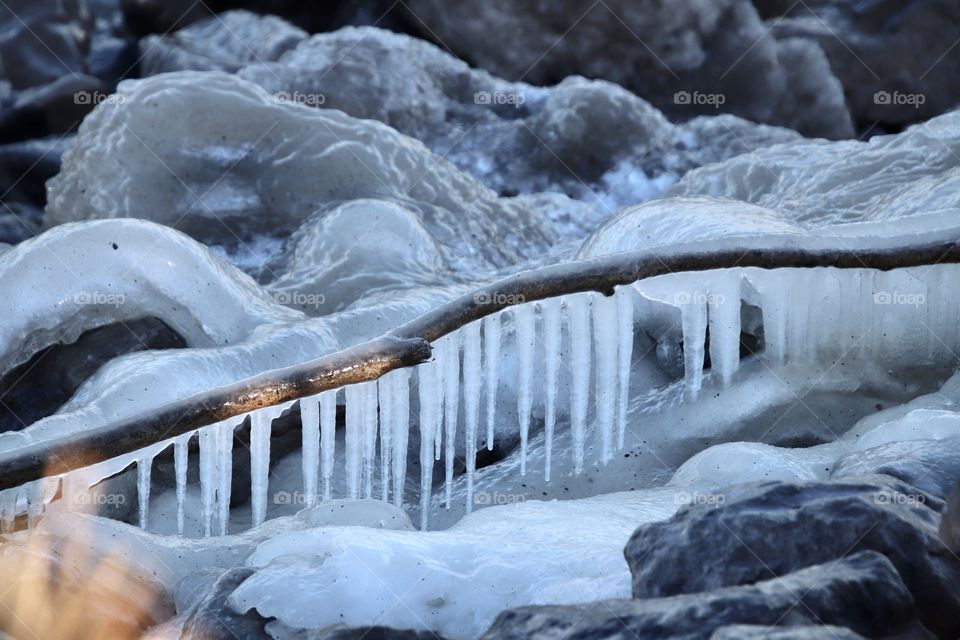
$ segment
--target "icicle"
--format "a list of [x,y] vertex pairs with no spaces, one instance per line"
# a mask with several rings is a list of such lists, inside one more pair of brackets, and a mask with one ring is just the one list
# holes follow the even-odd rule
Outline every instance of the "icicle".
[[486,445],[488,450],[492,450],[494,445],[496,404],[499,381],[499,375],[501,344],[501,322],[499,313],[495,313],[483,318],[486,401],[487,432]]
[[540,301],[545,363],[544,382],[545,404],[545,480],[549,481],[551,474],[552,448],[556,419],[556,400],[558,388],[558,377],[561,354],[561,307],[559,297]]
[[15,527],[15,521],[17,509],[17,489],[11,489],[0,492],[0,532],[5,534],[14,532]]
[[445,376],[446,370],[446,355],[448,343],[443,338],[434,342],[434,364],[437,370],[437,375],[438,383],[436,387],[437,399],[437,412],[435,418],[437,424],[434,430],[435,440],[435,460],[441,460],[442,454],[443,421],[444,394],[446,390]]
[[741,322],[740,277],[738,272],[719,274],[707,300],[709,320],[711,369],[718,377],[722,386],[727,389],[739,367]]
[[174,462],[176,482],[177,508],[177,530],[179,535],[183,535],[185,515],[184,511],[186,495],[188,462],[188,444],[191,434],[185,434],[176,438],[174,442]]
[[363,461],[364,497],[370,499],[373,495],[373,485],[375,466],[377,434],[378,428],[378,416],[377,385],[376,381],[360,383],[364,393],[363,424]]
[[517,376],[518,416],[521,446],[521,475],[525,475],[532,401],[533,362],[536,345],[536,325],[535,306],[531,304],[523,304],[513,308],[513,315],[517,352]]
[[148,525],[149,504],[151,484],[151,470],[153,455],[152,452],[139,458],[137,462],[137,480],[139,515],[139,524],[140,528],[145,530]]
[[27,501],[27,525],[30,530],[34,529],[39,522],[44,512],[46,504],[44,487],[46,483],[47,479],[45,478],[40,480],[28,483],[24,488]]
[[705,355],[707,316],[706,295],[697,291],[692,297],[692,302],[682,305],[682,328],[683,336],[685,389],[688,396],[691,400],[696,400],[702,385],[703,370]]
[[421,530],[427,530],[432,487],[432,476],[434,460],[434,438],[433,430],[437,428],[436,418],[439,411],[437,387],[440,383],[437,366],[433,361],[418,366],[420,413],[420,453],[421,475]]
[[632,362],[634,335],[634,300],[632,287],[622,286],[616,290],[615,296],[617,308],[617,334],[618,344],[617,348],[618,376],[617,403],[617,449],[623,449],[625,442],[625,437],[629,399],[629,387]]
[[338,389],[322,392],[319,397],[320,411],[321,446],[323,489],[323,499],[328,502],[332,497],[332,479],[335,461],[336,431],[336,414]]
[[410,418],[409,413],[409,391],[410,369],[404,368],[391,372],[394,389],[391,394],[395,404],[394,408],[392,468],[393,472],[394,504],[398,507],[402,507],[406,480],[407,456]]
[[319,417],[320,413],[318,398],[314,397],[300,398],[300,412],[302,431],[302,464],[304,499],[306,507],[313,507],[316,503],[318,480],[320,448],[320,432]]
[[[218,450],[217,441],[217,433],[215,427],[207,427],[199,430],[199,447],[201,502],[201,513],[203,525],[204,536],[209,537],[212,533],[212,524],[215,507],[216,488],[218,484],[217,475]],[[269,455],[269,448],[266,453]]]
[[346,409],[346,432],[345,436],[346,454],[346,480],[348,497],[352,499],[360,498],[361,475],[362,471],[364,410],[366,390],[358,383],[345,387]]
[[593,295],[593,325],[597,356],[595,397],[596,407],[596,422],[601,442],[601,461],[605,464],[613,457],[613,439],[618,373],[617,355],[618,351],[618,339],[617,332],[618,324],[617,303],[614,298],[597,294]]
[[751,274],[751,280],[755,282],[761,298],[760,305],[762,312],[764,339],[764,357],[774,364],[783,364],[786,356],[786,341],[787,291],[785,279],[785,274],[781,271]]
[[232,456],[235,425],[232,418],[217,425],[218,479],[217,499],[219,527],[220,535],[226,535],[228,531],[230,508],[230,502],[232,490]]
[[466,326],[463,330],[463,388],[465,423],[465,447],[467,482],[467,502],[466,507],[467,513],[471,512],[472,508],[476,461],[476,449],[479,414],[480,389],[482,372],[481,367],[481,352],[480,323],[475,322]]
[[453,332],[442,339],[445,343],[443,350],[444,420],[446,445],[445,450],[445,486],[446,508],[451,508],[454,464],[456,453],[456,434],[458,421],[460,385],[460,344],[461,338],[459,332]]
[[388,501],[391,475],[391,466],[393,431],[395,423],[396,402],[394,396],[395,386],[390,372],[386,374],[377,380],[378,401],[379,399],[381,470],[380,474],[381,484],[381,500]]
[[589,383],[591,371],[591,343],[589,299],[588,294],[577,294],[564,298],[568,316],[571,360],[570,364],[571,376],[571,426],[573,437],[573,448],[574,470],[576,474],[582,473],[583,467]]
[[[272,412],[266,408],[251,413],[251,433],[250,437],[251,453],[251,488],[252,526],[257,527],[265,521],[267,506],[269,478],[270,452],[270,443],[272,423]],[[204,448],[201,442],[201,453]]]

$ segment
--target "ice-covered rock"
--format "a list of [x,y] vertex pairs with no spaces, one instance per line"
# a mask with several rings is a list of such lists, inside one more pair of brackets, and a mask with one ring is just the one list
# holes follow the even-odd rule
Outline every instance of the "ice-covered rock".
[[478,637],[501,609],[522,604],[580,602],[586,592],[593,598],[628,597],[630,580],[621,555],[624,542],[639,521],[661,519],[673,511],[672,492],[653,491],[645,493],[620,493],[567,502],[523,502],[472,513],[449,530],[432,532],[392,532],[350,528],[329,528],[278,536],[261,544],[247,563],[257,571],[232,594],[231,603],[241,612],[254,607],[262,616],[275,617],[290,628],[321,628],[338,622],[357,627],[375,622],[397,628],[429,629],[458,638]]
[[175,226],[210,244],[245,245],[256,235],[284,237],[325,204],[367,197],[388,198],[429,208],[422,219],[434,238],[449,253],[475,265],[505,265],[549,248],[556,236],[535,213],[495,194],[416,142],[377,122],[355,119],[335,110],[320,110],[279,101],[255,85],[222,72],[180,72],[120,84],[116,103],[103,103],[85,120],[71,149],[64,155],[62,172],[48,183],[47,225],[96,218],[137,217]]
[[807,140],[775,145],[691,171],[667,191],[666,196],[708,196],[729,198],[769,208],[783,215],[791,222],[810,228],[863,221],[906,222],[899,227],[901,233],[909,229],[908,219],[917,218],[914,224],[935,227],[939,220],[955,219],[958,204],[957,191],[960,139],[960,112],[955,111],[914,126],[899,134],[872,138],[867,142]]
[[147,36],[139,41],[142,75],[148,75],[183,70],[211,70],[234,71],[249,63],[273,61],[307,37],[307,33],[276,16],[260,16],[243,10],[225,12],[190,25],[171,34]]
[[921,638],[931,637],[917,620],[911,597],[892,564],[877,552],[865,551],[832,562],[814,565],[785,575],[766,575],[751,584],[669,597],[591,602],[574,606],[526,607],[504,611],[482,637],[486,640],[544,640],[562,637],[632,640],[636,639],[707,640],[715,630],[737,623],[762,624],[767,631],[778,633],[795,625],[834,625],[852,629],[869,637],[890,634]]
[[607,210],[654,197],[689,168],[794,137],[786,130],[755,125],[730,116],[700,118],[674,127],[652,105],[612,83],[571,77],[552,88],[536,88],[527,84],[506,82],[469,66],[438,47],[418,39],[366,26],[313,35],[275,62],[254,63],[238,73],[285,100],[320,107],[341,109],[352,116],[379,120],[418,140],[502,194],[558,190]]
[[619,82],[673,117],[687,118],[704,113],[730,112],[752,120],[796,128],[807,135],[842,138],[851,135],[852,129],[841,86],[831,72],[824,53],[814,42],[798,41],[781,42],[771,37],[749,0],[726,0],[722,2],[687,1],[666,3],[619,1],[593,4],[584,0],[533,4],[502,1],[458,3],[455,7],[437,0],[417,0],[410,3],[410,12],[419,19],[425,36],[453,49],[463,58],[506,79],[548,84],[572,73]]

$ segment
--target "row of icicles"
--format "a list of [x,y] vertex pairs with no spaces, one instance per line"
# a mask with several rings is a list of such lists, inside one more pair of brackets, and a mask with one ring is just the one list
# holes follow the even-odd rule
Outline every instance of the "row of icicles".
[[[347,498],[378,497],[403,507],[413,388],[418,395],[421,526],[427,528],[435,460],[444,459],[446,505],[450,506],[459,437],[466,462],[466,510],[471,510],[478,441],[493,448],[504,329],[503,317],[509,315],[515,342],[516,379],[501,381],[516,389],[521,472],[525,474],[535,377],[542,369],[545,476],[550,479],[561,359],[569,372],[569,423],[572,435],[571,463],[576,474],[583,470],[588,426],[592,426],[601,463],[624,445],[634,340],[635,301],[640,297],[664,300],[680,310],[686,396],[695,400],[702,385],[708,333],[711,368],[720,385],[728,385],[740,366],[741,297],[762,309],[767,359],[773,364],[830,357],[830,350],[896,349],[931,354],[958,346],[960,332],[946,319],[960,309],[950,296],[937,296],[922,307],[882,307],[886,298],[877,303],[877,291],[944,291],[960,270],[951,264],[937,269],[884,271],[824,269],[728,270],[696,274],[673,274],[670,282],[649,281],[617,287],[613,296],[585,292],[525,303],[491,314],[433,342],[433,359],[412,368],[394,370],[375,380],[300,399],[304,504],[332,499],[338,403],[345,404],[345,489]],[[191,432],[123,457],[138,463],[139,525],[148,525],[151,458],[173,444],[178,498],[178,531],[183,532],[188,460],[188,440],[198,433],[202,521],[205,535],[228,533],[234,430],[244,422],[245,415]],[[251,412],[251,522],[254,527],[266,520],[272,420],[292,406],[290,402]],[[0,493],[0,529],[11,530],[16,513],[27,513],[34,522],[55,493],[47,479]],[[700,291],[663,298],[680,283]],[[64,478],[63,496],[83,491],[92,484],[68,488],[69,473]],[[943,335],[916,335],[918,320]],[[857,333],[882,328],[866,341]],[[594,413],[587,419],[592,388]],[[485,405],[485,424],[480,423],[481,405]]]

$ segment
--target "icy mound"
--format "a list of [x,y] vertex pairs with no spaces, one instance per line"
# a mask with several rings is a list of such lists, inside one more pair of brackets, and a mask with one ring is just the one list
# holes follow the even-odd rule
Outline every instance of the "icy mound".
[[387,198],[431,208],[423,223],[451,258],[458,255],[469,264],[510,264],[522,255],[535,255],[550,246],[555,236],[533,213],[496,195],[416,142],[377,122],[354,119],[340,112],[280,102],[255,85],[221,72],[179,72],[120,84],[117,102],[100,104],[84,122],[71,149],[65,154],[61,173],[48,183],[47,226],[93,218],[139,217],[174,226],[209,244],[241,245],[256,235],[285,236],[326,203],[369,197]]
[[409,7],[423,26],[423,36],[452,47],[459,56],[502,77],[546,84],[571,73],[612,80],[648,99],[673,118],[687,118],[720,110],[758,121],[796,128],[806,135],[842,138],[853,134],[841,87],[818,44],[801,40],[781,42],[771,37],[749,0],[650,2],[614,1],[594,4],[584,0],[544,3],[475,0],[454,5],[438,0],[415,0]]
[[[318,214],[316,224],[304,224],[288,242],[288,256],[284,256],[286,273],[268,284],[277,300],[313,315],[332,313],[343,309],[358,301],[368,301],[379,294],[401,290],[449,284],[451,275],[442,251],[415,211],[391,202],[372,200],[354,200],[348,203],[335,206]],[[317,291],[313,297],[307,294],[311,289]]]
[[730,200],[711,198],[667,198],[624,209],[585,240],[579,251],[579,257],[584,258],[662,247],[666,245],[709,240],[729,236],[755,236],[759,234],[803,234],[803,229],[790,222],[775,211]]
[[0,256],[0,291],[6,300],[16,301],[15,312],[7,314],[0,326],[0,342],[5,346],[0,358],[0,371],[20,363],[41,348],[58,341],[69,342],[88,329],[105,324],[148,316],[158,317],[182,336],[192,348],[232,345],[248,339],[259,325],[297,318],[297,313],[272,303],[251,279],[212,255],[206,249],[174,230],[135,219],[64,225],[14,247]]
[[851,141],[835,142],[804,140],[772,146],[692,171],[667,191],[667,196],[705,195],[740,200],[771,209],[808,228],[859,221],[892,221],[921,217],[948,219],[956,215],[960,180],[960,112],[955,111],[911,128],[900,134],[873,138],[867,142]]

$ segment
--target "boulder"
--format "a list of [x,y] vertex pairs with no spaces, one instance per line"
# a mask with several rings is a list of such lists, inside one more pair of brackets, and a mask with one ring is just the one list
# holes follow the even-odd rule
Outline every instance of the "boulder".
[[837,561],[809,567],[791,574],[749,585],[723,588],[701,593],[642,600],[609,600],[570,606],[530,606],[502,612],[484,635],[483,640],[531,640],[555,638],[646,640],[707,640],[715,630],[735,624],[763,625],[767,627],[824,624],[845,627],[868,637],[930,638],[929,634],[917,621],[912,599],[890,561],[876,552],[865,551]]
[[732,113],[754,121],[792,127],[807,135],[837,138],[849,137],[853,131],[840,83],[834,77],[818,44],[808,41],[784,43],[772,38],[749,0],[611,1],[566,0],[548,3],[525,3],[508,0],[470,0],[453,4],[439,0],[411,0],[408,10],[417,18],[424,37],[431,38],[476,65],[509,80],[552,84],[571,74],[614,81],[646,99],[672,118],[685,119],[704,114]]
[[722,505],[693,505],[683,508],[672,519],[639,527],[626,546],[625,554],[633,576],[633,595],[637,598],[656,598],[707,591],[734,585],[744,585],[788,574],[812,565],[835,562],[859,551],[872,550],[887,556],[916,600],[919,619],[940,637],[956,637],[960,632],[960,621],[951,613],[960,609],[960,562],[939,539],[937,529],[942,502],[907,484],[877,476],[798,484],[776,482],[747,485],[728,492]]

